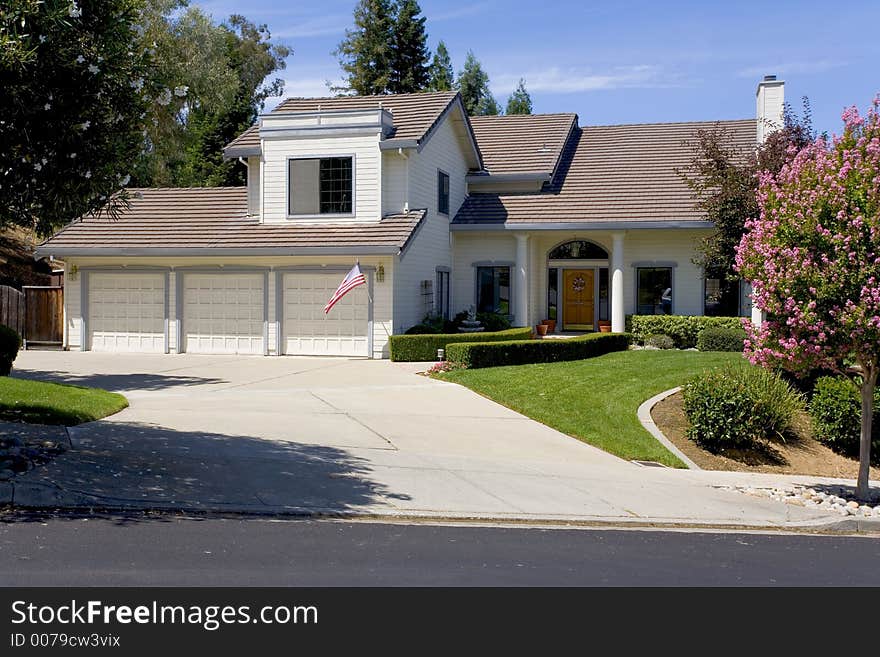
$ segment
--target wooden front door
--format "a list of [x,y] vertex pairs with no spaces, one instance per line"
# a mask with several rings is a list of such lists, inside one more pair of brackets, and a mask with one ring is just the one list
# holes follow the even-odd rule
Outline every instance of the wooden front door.
[[570,330],[594,330],[594,283],[595,269],[565,269],[563,279],[563,329]]

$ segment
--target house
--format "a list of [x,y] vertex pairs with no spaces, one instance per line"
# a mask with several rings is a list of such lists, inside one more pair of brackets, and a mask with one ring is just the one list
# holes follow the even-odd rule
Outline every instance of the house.
[[[691,193],[676,171],[692,157],[688,142],[700,128],[723,127],[732,144],[749,153],[782,118],[784,83],[769,75],[758,85],[756,118],[729,121],[580,127],[576,114],[468,117],[457,92],[286,100],[226,147],[224,153],[248,169],[246,188],[136,189],[130,210],[117,220],[89,217],[73,222],[40,246],[38,253],[65,261],[65,344],[70,350],[321,355],[387,357],[389,335],[403,332],[430,312],[450,316],[470,306],[511,315],[515,325],[532,325],[547,317],[557,319],[558,331],[591,331],[603,320],[622,332],[627,313],[703,314],[717,303],[719,281],[707,280],[693,261],[699,243],[713,228],[694,208]],[[359,262],[369,284],[353,290],[326,316],[321,309],[354,262]],[[747,315],[747,293],[732,306]]]

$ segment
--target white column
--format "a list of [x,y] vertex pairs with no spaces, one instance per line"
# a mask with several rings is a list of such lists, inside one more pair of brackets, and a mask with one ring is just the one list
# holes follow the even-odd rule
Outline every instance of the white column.
[[529,235],[522,233],[516,233],[516,260],[513,284],[515,296],[514,303],[514,325],[522,327],[529,325],[528,306],[528,245]]
[[611,272],[611,329],[613,333],[621,333],[625,331],[624,288],[624,233],[612,233]]

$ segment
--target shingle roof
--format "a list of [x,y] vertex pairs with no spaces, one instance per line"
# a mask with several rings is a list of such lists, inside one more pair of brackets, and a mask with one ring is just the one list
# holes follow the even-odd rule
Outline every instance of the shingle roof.
[[553,173],[570,132],[576,125],[577,115],[573,113],[557,114],[493,116],[477,116],[469,118],[482,154],[485,167],[490,174],[507,174],[532,172]]
[[[456,96],[458,92],[429,92],[406,94],[363,96],[348,96],[317,98],[288,98],[278,105],[272,112],[302,112],[323,110],[360,109],[378,109],[380,106],[393,114],[394,131],[389,138],[420,140],[426,135]],[[224,147],[224,154],[229,158],[244,152],[259,152],[260,143],[258,126],[253,126]]]
[[507,224],[666,221],[704,221],[703,217],[695,210],[691,191],[678,174],[676,169],[687,167],[692,157],[691,143],[698,130],[719,127],[727,132],[730,146],[745,154],[756,147],[756,119],[728,121],[601,126],[585,127],[574,132],[564,150],[556,178],[543,192],[532,194],[470,194],[452,222],[459,226],[469,224]]
[[112,250],[135,254],[143,249],[153,253],[233,252],[252,253],[261,251],[275,253],[288,250],[293,254],[319,248],[354,254],[387,252],[396,253],[404,248],[425,215],[425,209],[387,216],[378,222],[352,224],[262,224],[255,218],[247,216],[247,193],[245,187],[218,187],[214,188],[164,188],[132,190],[131,207],[117,220],[89,216],[72,223],[37,248],[41,254],[71,255],[95,253],[101,250]]

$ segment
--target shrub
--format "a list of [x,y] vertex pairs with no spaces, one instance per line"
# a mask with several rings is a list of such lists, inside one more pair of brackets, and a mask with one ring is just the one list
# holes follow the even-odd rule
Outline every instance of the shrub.
[[531,328],[515,328],[504,331],[472,333],[391,335],[390,340],[390,357],[392,361],[404,362],[419,361],[432,361],[436,360],[438,349],[446,349],[448,344],[460,342],[482,342],[520,340],[531,338]]
[[665,350],[674,348],[674,341],[670,336],[663,334],[653,334],[645,337],[645,341],[644,342],[645,346]]
[[593,333],[581,337],[556,340],[522,340],[487,343],[466,342],[449,345],[446,355],[448,360],[468,368],[478,368],[498,366],[578,360],[589,358],[616,351],[627,350],[632,338],[627,334],[611,334]]
[[0,376],[5,376],[9,374],[12,368],[12,364],[16,358],[22,343],[21,338],[17,332],[10,328],[4,325],[0,325]]
[[721,326],[731,328],[742,328],[742,318],[736,317],[719,317],[668,315],[634,315],[629,318],[632,334],[636,342],[643,344],[646,337],[653,334],[663,334],[671,337],[676,347],[682,349],[692,348],[696,346],[699,333],[706,328]]
[[424,323],[420,323],[411,327],[405,331],[405,335],[417,335],[438,334],[439,332],[435,327]]
[[[493,332],[506,330],[512,327],[511,321],[508,316],[493,312],[478,312],[475,319],[480,322],[487,332]],[[453,317],[450,323],[453,328],[450,330],[456,331],[468,317],[468,311],[461,311]]]
[[699,351],[732,352],[742,352],[744,347],[744,342],[746,338],[746,331],[741,327],[709,326],[700,331],[697,340],[696,346]]
[[[818,440],[837,452],[858,458],[860,440],[861,404],[858,390],[851,382],[841,377],[825,376],[817,380],[809,408],[815,435]],[[872,460],[880,463],[880,389],[875,390],[872,430]]]
[[782,437],[791,430],[795,414],[804,407],[804,398],[776,373],[759,367],[743,364],[730,366],[702,373],[687,382],[683,392],[684,409],[690,423],[687,436],[711,452],[717,452],[729,447],[754,447],[763,440]]

